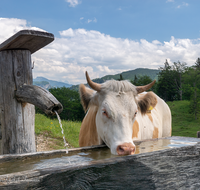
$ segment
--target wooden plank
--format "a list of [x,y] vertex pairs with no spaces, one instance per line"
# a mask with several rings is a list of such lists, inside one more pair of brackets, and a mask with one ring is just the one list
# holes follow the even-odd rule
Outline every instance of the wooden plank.
[[50,43],[54,40],[54,35],[50,33],[38,31],[30,30],[22,30],[20,31],[5,41],[1,44],[0,45],[0,51],[6,50],[21,49],[26,49],[30,51],[31,53],[31,54],[42,48]]

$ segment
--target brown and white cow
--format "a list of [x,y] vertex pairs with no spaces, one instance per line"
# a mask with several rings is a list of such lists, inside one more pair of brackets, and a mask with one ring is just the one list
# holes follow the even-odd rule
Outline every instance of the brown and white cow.
[[167,104],[153,92],[144,92],[151,88],[154,85],[155,81],[145,86],[135,86],[128,81],[121,81],[109,80],[102,84],[94,83],[89,77],[88,73],[86,71],[86,78],[89,85],[92,89],[88,88],[82,84],[79,86],[79,90],[82,104],[84,109],[87,113],[84,119],[83,119],[79,136],[79,143],[80,147],[87,146],[105,144],[111,149],[111,153],[117,155],[130,155],[135,153],[135,146],[133,142],[135,140],[140,140],[172,136],[171,135],[171,113]]

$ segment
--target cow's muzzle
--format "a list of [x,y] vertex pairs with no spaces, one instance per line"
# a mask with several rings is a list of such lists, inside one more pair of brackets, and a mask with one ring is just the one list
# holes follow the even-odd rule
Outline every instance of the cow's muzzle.
[[123,143],[122,145],[118,145],[117,148],[117,154],[120,155],[131,155],[135,153],[135,146],[131,143]]

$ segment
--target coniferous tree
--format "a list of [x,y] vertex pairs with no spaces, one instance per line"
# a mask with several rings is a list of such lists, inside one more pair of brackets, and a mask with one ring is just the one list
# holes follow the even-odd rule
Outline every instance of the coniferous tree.
[[179,96],[179,100],[182,100],[183,92],[182,86],[183,84],[183,75],[187,68],[186,63],[181,63],[178,61],[179,62],[174,62],[172,67],[174,74],[173,73],[174,78],[173,79],[175,83],[175,88]]
[[138,79],[136,75],[135,74],[134,80],[131,82],[136,86],[138,86]]
[[174,77],[174,71],[173,73],[172,68],[169,64],[167,60],[166,61],[164,64],[164,67],[161,67],[159,68],[160,70],[158,77],[157,90],[158,95],[163,99],[166,101],[172,101],[176,99],[177,99],[177,94],[174,81],[173,79]]
[[187,88],[189,89],[190,97],[190,113],[194,114],[195,118],[196,119],[197,119],[200,112],[200,60],[199,57],[195,63],[195,65],[191,67],[185,72],[183,76],[184,78],[184,83],[187,84]]
[[124,77],[123,79],[122,74],[120,74],[120,78],[117,80],[120,81],[124,80]]

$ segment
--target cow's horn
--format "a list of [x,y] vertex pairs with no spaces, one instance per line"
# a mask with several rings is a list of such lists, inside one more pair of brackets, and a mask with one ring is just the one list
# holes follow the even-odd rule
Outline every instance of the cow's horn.
[[144,86],[136,86],[136,89],[138,94],[148,90],[155,84],[156,80],[155,80],[150,83]]
[[92,81],[89,76],[86,70],[86,78],[89,85],[92,89],[98,91],[99,92],[101,88],[101,85]]

